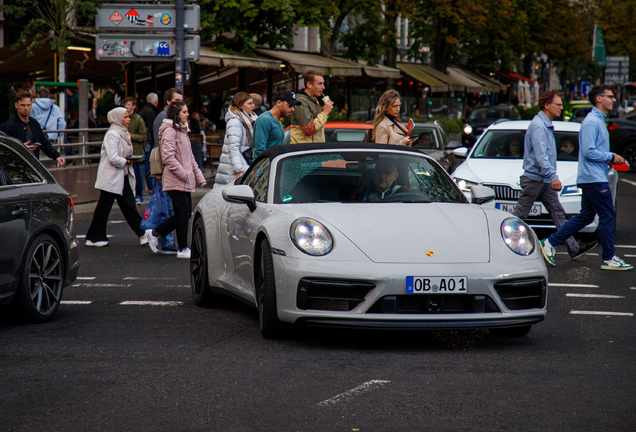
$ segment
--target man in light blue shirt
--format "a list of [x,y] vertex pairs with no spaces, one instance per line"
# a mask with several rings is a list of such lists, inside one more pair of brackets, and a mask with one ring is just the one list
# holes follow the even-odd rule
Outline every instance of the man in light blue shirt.
[[[522,219],[527,218],[535,201],[540,201],[548,211],[557,229],[561,228],[567,221],[566,214],[557,194],[562,188],[561,182],[558,178],[556,169],[557,153],[554,131],[553,120],[560,116],[563,106],[558,91],[547,91],[540,96],[538,104],[541,110],[533,119],[527,130],[524,142],[523,164],[524,172],[520,179],[522,190],[517,205],[513,214]],[[572,259],[578,259],[595,247],[599,242],[583,243],[579,244],[573,237],[568,237],[565,241],[569,253]]]
[[612,194],[608,182],[608,174],[609,164],[624,164],[624,159],[620,156],[609,152],[609,134],[604,121],[615,100],[611,85],[600,85],[593,88],[588,95],[594,107],[586,117],[582,124],[579,136],[580,149],[579,153],[577,183],[582,190],[581,212],[565,224],[547,239],[541,241],[542,252],[548,264],[554,266],[555,247],[593,221],[595,216],[599,215],[599,234],[603,250],[601,270],[632,270],[633,266],[624,262],[621,258],[615,255],[614,236],[616,217]]
[[289,117],[294,110],[295,106],[301,104],[296,99],[295,92],[284,90],[279,92],[274,99],[275,103],[272,109],[260,115],[254,124],[254,135],[253,139],[254,155],[255,160],[264,150],[272,146],[283,144],[284,132],[281,124],[280,119],[284,117]]

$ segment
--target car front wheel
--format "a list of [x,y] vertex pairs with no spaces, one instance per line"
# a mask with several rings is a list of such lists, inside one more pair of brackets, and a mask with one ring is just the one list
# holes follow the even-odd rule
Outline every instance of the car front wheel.
[[196,305],[202,307],[209,307],[213,305],[214,296],[210,289],[209,283],[207,254],[205,232],[202,219],[200,217],[195,223],[194,228],[192,233],[190,266],[191,284],[193,299]]
[[275,286],[274,269],[271,248],[267,240],[263,240],[261,244],[260,269],[260,277],[257,295],[257,303],[258,307],[260,331],[264,337],[272,339],[279,338],[282,334],[282,324],[277,315],[276,292]]
[[54,239],[46,234],[42,234],[32,242],[27,252],[21,274],[18,290],[16,294],[16,300],[27,318],[34,322],[45,322],[51,320],[59,307],[62,295],[64,276],[64,265],[60,249]]

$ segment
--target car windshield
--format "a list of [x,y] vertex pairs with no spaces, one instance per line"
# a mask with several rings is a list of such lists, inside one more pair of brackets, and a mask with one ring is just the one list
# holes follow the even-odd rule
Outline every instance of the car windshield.
[[[522,159],[524,151],[525,130],[490,130],[482,137],[470,158],[497,159]],[[555,131],[554,133],[557,150],[557,161],[577,161],[579,144],[578,137],[578,132],[565,132]]]
[[437,135],[434,128],[427,128],[415,127],[411,133],[410,137],[417,137],[417,140],[411,145],[416,148],[431,149],[440,149],[440,143],[438,142]]
[[397,153],[362,150],[353,151],[314,153],[296,156],[290,156],[280,161],[277,170],[274,203],[357,202],[446,202],[467,203],[465,197],[442,168],[432,161],[413,153]]
[[495,121],[504,118],[510,119],[510,110],[503,108],[476,108],[472,113],[470,119],[477,121]]

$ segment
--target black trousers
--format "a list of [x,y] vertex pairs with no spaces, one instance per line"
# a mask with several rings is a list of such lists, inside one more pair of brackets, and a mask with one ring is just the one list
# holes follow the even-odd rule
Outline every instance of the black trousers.
[[123,196],[101,190],[99,201],[95,209],[92,221],[85,239],[94,242],[108,240],[106,231],[109,214],[112,208],[114,201],[116,200],[123,215],[128,224],[137,236],[141,236],[145,233],[140,227],[142,219],[137,210],[132,190],[131,189],[126,175],[124,182]]
[[192,208],[191,192],[175,191],[171,190],[167,192],[171,198],[174,210],[174,215],[155,228],[154,232],[159,235],[164,237],[176,229],[178,247],[180,251],[187,247],[187,236],[189,220],[191,216]]

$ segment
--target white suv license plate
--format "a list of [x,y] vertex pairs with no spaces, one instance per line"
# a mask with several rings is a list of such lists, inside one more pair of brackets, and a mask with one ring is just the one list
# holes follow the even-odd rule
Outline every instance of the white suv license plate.
[[406,279],[406,293],[413,294],[467,294],[467,277],[420,277],[408,276]]
[[[518,205],[514,204],[507,203],[495,202],[495,208],[496,208],[509,213],[513,213]],[[537,216],[541,215],[541,204],[534,204],[530,211],[529,216]]]

